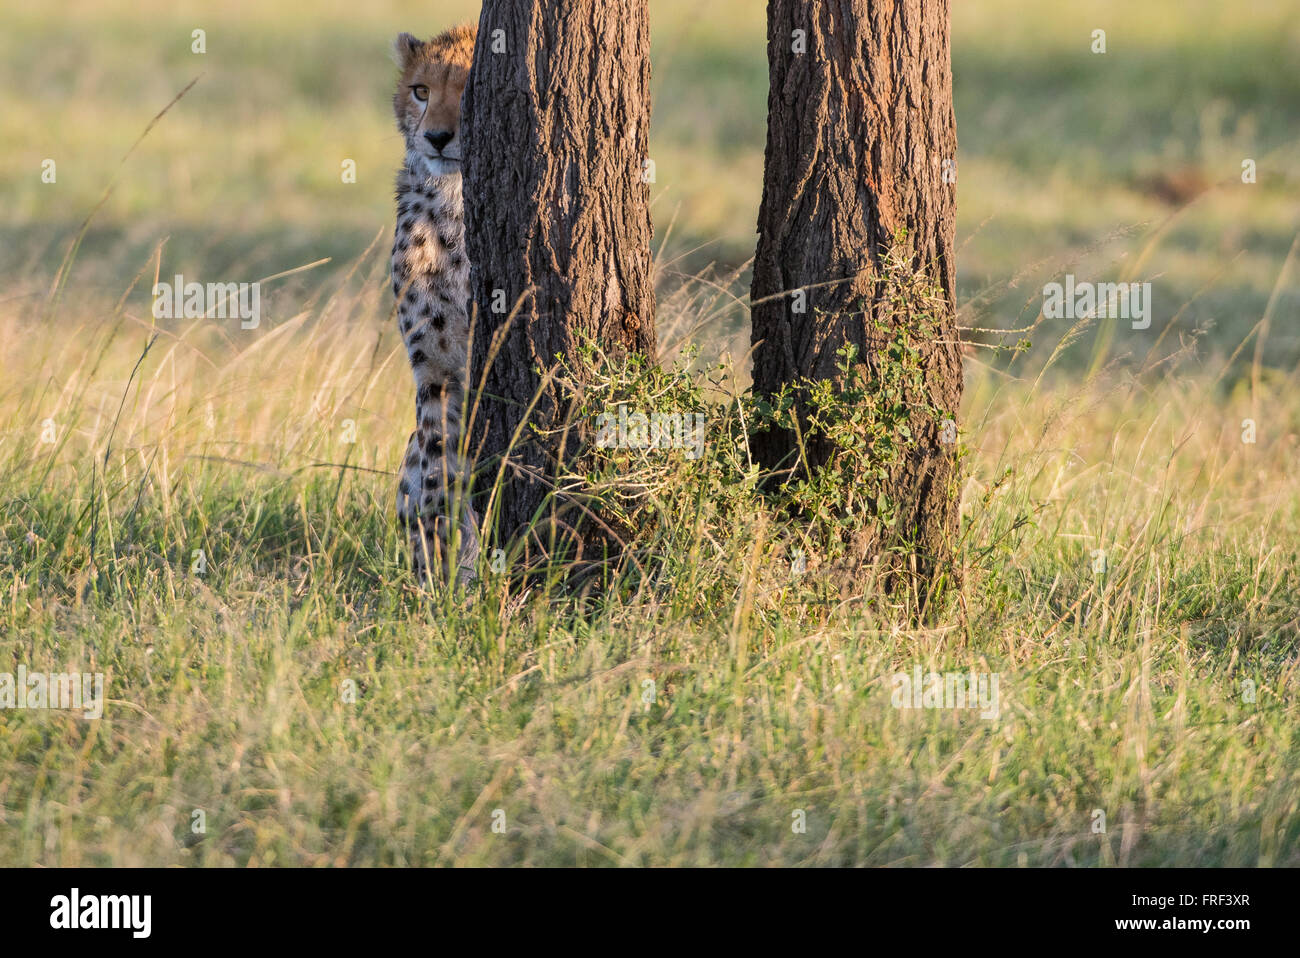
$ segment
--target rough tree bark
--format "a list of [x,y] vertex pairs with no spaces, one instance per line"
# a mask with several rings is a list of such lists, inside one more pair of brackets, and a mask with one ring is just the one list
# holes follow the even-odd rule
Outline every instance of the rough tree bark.
[[[954,260],[956,139],[949,40],[950,0],[768,0],[769,121],[759,235],[751,294],[755,392],[769,396],[801,378],[838,379],[836,351],[848,342],[856,345],[868,378],[886,375],[882,343],[906,328],[919,348],[924,396],[909,395],[911,448],[891,470],[888,486],[902,509],[896,529],[912,547],[911,569],[921,586],[949,564],[958,520],[954,424],[933,413],[935,408],[955,417],[961,396],[962,374],[954,311]],[[942,295],[936,325],[883,301],[876,278],[886,252],[905,229],[904,256]],[[767,467],[791,466],[798,443],[792,431],[774,431],[754,436],[755,453]],[[807,438],[807,467],[818,470],[835,453],[832,444],[815,435]],[[848,546],[861,565],[881,544],[881,535],[863,528]],[[796,408],[806,415],[807,392],[797,394]]]
[[[483,384],[471,434],[480,469],[479,489],[494,476],[535,396],[542,393],[528,421],[546,432],[564,423],[566,401],[537,372],[555,367],[557,354],[576,365],[576,346],[587,336],[615,355],[632,350],[653,359],[655,344],[648,185],[641,174],[648,152],[650,108],[649,27],[645,0],[484,0],[475,55],[463,103],[465,201],[473,331],[472,385]],[[539,440],[527,427],[508,457],[497,518],[499,535],[512,537],[534,517],[549,487],[559,457],[569,454],[554,437]]]

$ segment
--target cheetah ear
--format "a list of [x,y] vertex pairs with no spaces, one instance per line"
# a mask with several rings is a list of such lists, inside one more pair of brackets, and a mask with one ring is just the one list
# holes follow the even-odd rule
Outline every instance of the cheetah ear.
[[422,41],[409,33],[404,32],[399,34],[393,43],[393,55],[398,67],[406,67],[412,58],[419,52],[423,45]]

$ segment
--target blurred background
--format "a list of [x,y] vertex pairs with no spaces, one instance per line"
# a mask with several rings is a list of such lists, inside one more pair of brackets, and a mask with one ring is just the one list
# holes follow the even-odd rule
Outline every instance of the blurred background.
[[[379,237],[365,268],[386,263],[393,174],[402,151],[391,117],[390,39],[402,29],[426,36],[477,14],[477,2],[147,0],[49,3],[6,0],[0,48],[0,310],[21,317],[48,287],[77,229],[116,176],[114,190],[92,221],[67,281],[82,306],[116,303],[137,271],[246,282],[329,258],[328,263],[267,285],[263,329],[294,315],[334,272],[353,269]],[[1163,331],[1163,350],[1200,333],[1199,349],[1231,355],[1275,300],[1264,362],[1288,370],[1300,354],[1300,268],[1282,273],[1300,218],[1300,1],[1256,0],[1246,7],[1203,0],[1110,0],[1049,4],[1018,0],[956,0],[952,17],[958,129],[959,303],[965,326],[1020,330],[1036,320],[1044,284],[1068,272],[1095,281],[1134,279],[1154,282],[1154,321],[1149,331],[1114,330],[1106,358],[1142,360]],[[731,286],[744,295],[761,184],[766,95],[764,5],[758,0],[652,0],[654,212],[661,281],[740,269]],[[748,320],[741,307],[711,311],[702,340],[744,347]],[[1071,324],[1056,322],[1033,331],[1035,355],[1045,356]],[[195,76],[199,82],[120,163],[153,116]],[[148,318],[148,284],[133,291],[129,311]],[[1256,162],[1257,183],[1241,183],[1242,163]],[[1106,30],[1106,53],[1092,53],[1094,30]],[[41,182],[45,159],[56,161],[56,183]],[[981,350],[976,360],[1002,366],[1010,358]],[[206,53],[191,52],[195,29],[205,30]],[[356,183],[342,182],[343,161],[355,160]],[[1016,341],[1022,334],[978,334],[985,342]]]

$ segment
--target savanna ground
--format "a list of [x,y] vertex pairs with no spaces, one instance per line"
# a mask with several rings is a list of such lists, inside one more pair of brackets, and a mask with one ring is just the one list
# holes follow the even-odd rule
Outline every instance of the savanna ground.
[[[954,3],[954,59],[959,137],[959,315],[975,340],[1033,347],[971,356],[964,413],[963,585],[922,629],[870,588],[846,601],[823,587],[814,549],[801,576],[789,559],[807,531],[765,508],[745,467],[735,399],[747,387],[745,289],[761,175],[766,75],[759,3],[653,0],[657,244],[665,358],[697,357],[678,385],[709,411],[704,460],[644,454],[643,531],[618,586],[600,596],[488,577],[475,600],[420,601],[391,521],[393,473],[409,429],[410,383],[384,284],[392,175],[402,148],[390,120],[388,42],[401,29],[430,34],[474,9],[470,3],[214,3],[6,5],[0,37],[0,498],[0,670],[103,671],[108,702],[99,722],[62,712],[0,711],[0,864],[449,864],[1292,865],[1300,863],[1300,575],[1299,265],[1292,250],[1300,215],[1300,3],[1042,3],[978,0]],[[1070,272],[1084,280],[1150,279],[1156,303],[1150,330],[1041,320],[1041,286]],[[265,284],[261,326],[151,318],[153,275],[249,282],[327,260]],[[892,675],[915,668],[999,675],[999,716],[891,707]],[[201,79],[120,164],[153,115],[197,74]],[[67,272],[57,268],[111,181]],[[193,29],[207,30],[207,53],[190,52]],[[1258,183],[1240,182],[1244,159],[1257,161]],[[1107,53],[1089,52],[1096,28],[1107,30]],[[57,182],[41,183],[43,159],[57,161]]]

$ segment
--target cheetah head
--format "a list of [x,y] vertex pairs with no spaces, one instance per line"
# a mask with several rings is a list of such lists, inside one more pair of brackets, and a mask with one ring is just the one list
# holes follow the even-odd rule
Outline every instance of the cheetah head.
[[460,173],[463,143],[460,134],[461,101],[472,60],[476,29],[474,25],[460,25],[427,41],[421,41],[408,33],[399,34],[394,43],[394,54],[401,72],[393,102],[398,127],[405,139],[409,167],[417,170],[423,167],[432,177]]

